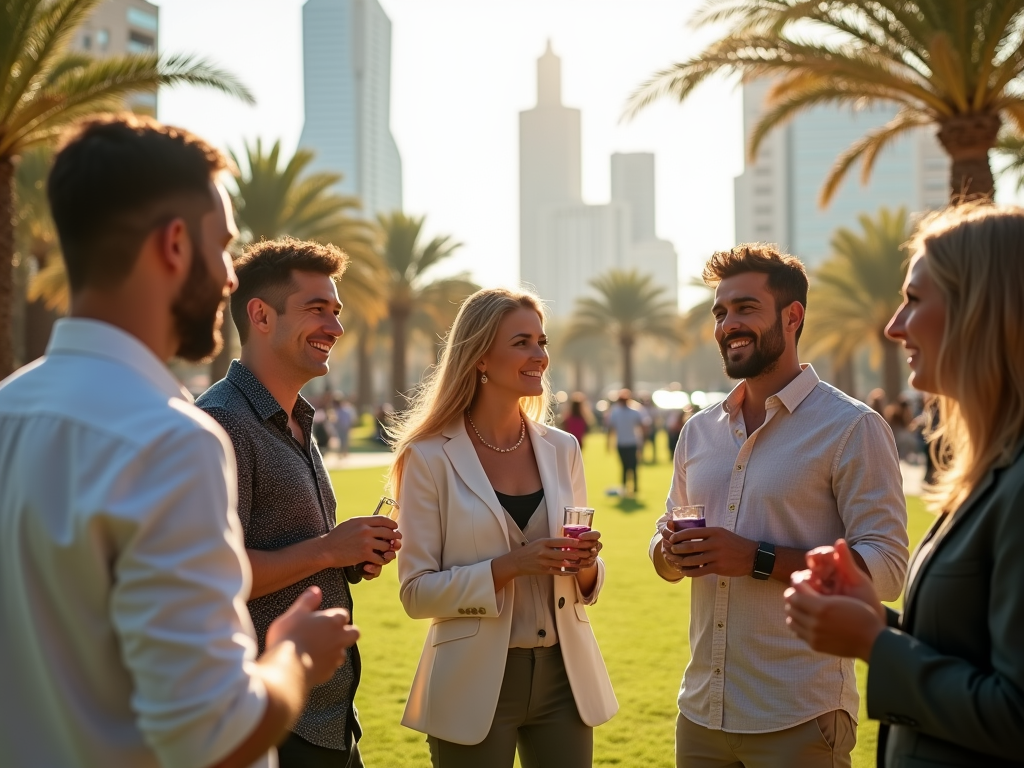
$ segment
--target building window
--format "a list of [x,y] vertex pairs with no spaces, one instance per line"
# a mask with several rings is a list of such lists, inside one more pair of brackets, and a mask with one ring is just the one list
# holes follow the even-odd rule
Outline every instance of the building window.
[[104,28],[97,31],[96,36],[97,45],[101,51],[106,51],[109,45],[109,30]]
[[772,194],[772,187],[755,187],[755,194],[762,195],[768,195]]
[[155,49],[155,38],[133,31],[129,31],[128,51],[134,53],[148,53]]
[[87,32],[82,35],[82,48],[87,51],[91,50],[92,44],[92,39],[91,34]]
[[155,33],[158,31],[158,16],[154,14],[138,8],[131,7],[127,9],[127,21],[132,26]]
[[772,207],[758,206],[754,208],[755,215],[772,215],[773,211]]

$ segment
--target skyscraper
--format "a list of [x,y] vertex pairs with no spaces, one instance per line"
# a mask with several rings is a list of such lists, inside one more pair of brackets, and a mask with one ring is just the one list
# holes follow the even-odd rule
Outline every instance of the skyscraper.
[[[879,155],[868,185],[859,183],[860,164],[853,167],[826,209],[819,208],[818,197],[828,171],[839,155],[866,132],[881,126],[894,117],[897,108],[885,106],[853,113],[829,105],[810,109],[768,135],[757,156],[735,180],[735,225],[737,242],[768,241],[778,243],[813,268],[830,256],[830,240],[837,227],[860,229],[856,218],[862,213],[875,214],[880,207],[906,206],[911,213],[944,207],[948,200],[949,161],[935,137],[933,129],[922,128],[903,136]],[[770,82],[761,80],[743,83],[744,136],[748,139],[763,109]]]
[[299,146],[315,151],[312,169],[344,174],[337,192],[357,196],[363,201],[363,214],[367,217],[402,209],[401,159],[390,128],[391,23],[377,0],[308,0],[303,7],[303,46],[305,121]]
[[656,239],[654,212],[654,156],[646,153],[612,156],[612,201],[601,205],[587,205],[582,201],[580,111],[561,104],[561,66],[549,43],[537,65],[537,106],[520,113],[520,278],[545,300],[555,318],[571,315],[577,298],[591,291],[588,281],[612,268],[635,268],[654,276],[674,300],[678,294],[674,249],[670,244]]

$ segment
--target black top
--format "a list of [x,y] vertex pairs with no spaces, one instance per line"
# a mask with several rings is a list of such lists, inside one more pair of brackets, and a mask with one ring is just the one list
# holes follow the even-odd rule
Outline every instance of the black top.
[[[305,445],[299,443],[289,430],[287,413],[254,374],[237,360],[232,362],[226,377],[204,393],[195,403],[222,425],[233,443],[237,465],[238,487],[237,511],[244,531],[245,547],[257,550],[276,550],[329,532],[336,524],[336,497],[312,432],[314,408],[299,395],[292,413],[302,430]],[[304,739],[323,747],[346,751],[351,728],[360,733],[352,705],[361,671],[357,648],[351,648],[345,663],[328,682],[313,688],[304,711],[292,730]],[[322,608],[342,607],[352,613],[352,600],[344,569],[330,567],[280,590],[248,601],[248,606],[257,634],[260,654],[265,650],[267,628],[308,586],[318,585],[323,593]]]
[[495,491],[498,501],[516,523],[520,530],[524,531],[544,496],[544,491],[542,487],[539,491],[524,495],[508,495]]

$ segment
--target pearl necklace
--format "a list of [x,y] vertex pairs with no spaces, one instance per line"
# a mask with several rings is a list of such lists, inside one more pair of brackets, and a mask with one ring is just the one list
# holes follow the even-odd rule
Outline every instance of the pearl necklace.
[[478,438],[483,445],[494,451],[501,453],[508,453],[514,451],[520,447],[525,439],[526,429],[524,418],[520,414],[521,426],[521,432],[518,442],[514,445],[508,448],[500,448],[490,444],[484,439],[472,419],[468,409],[465,412],[468,420]]

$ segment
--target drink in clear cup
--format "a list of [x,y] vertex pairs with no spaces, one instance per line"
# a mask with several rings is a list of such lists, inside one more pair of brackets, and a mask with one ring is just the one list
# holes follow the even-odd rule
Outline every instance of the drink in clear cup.
[[688,529],[706,527],[705,512],[705,505],[685,505],[671,508],[668,525],[669,531],[676,532]]
[[[563,537],[577,539],[584,533],[591,531],[594,512],[594,508],[566,506],[563,511],[563,520],[562,533]],[[569,573],[575,573],[577,569],[562,567],[561,571]]]

